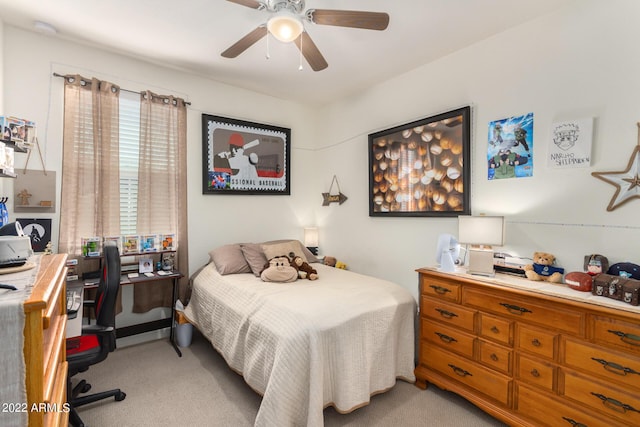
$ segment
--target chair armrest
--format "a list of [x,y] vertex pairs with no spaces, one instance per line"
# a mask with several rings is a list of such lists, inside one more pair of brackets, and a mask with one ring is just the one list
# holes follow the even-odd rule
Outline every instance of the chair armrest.
[[95,300],[83,300],[83,305],[86,307],[95,307]]

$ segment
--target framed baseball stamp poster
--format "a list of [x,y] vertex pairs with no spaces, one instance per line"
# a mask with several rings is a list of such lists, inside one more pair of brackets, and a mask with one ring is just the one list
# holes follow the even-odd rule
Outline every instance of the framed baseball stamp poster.
[[290,195],[290,157],[291,129],[217,116],[202,114],[203,182],[203,194],[253,194]]

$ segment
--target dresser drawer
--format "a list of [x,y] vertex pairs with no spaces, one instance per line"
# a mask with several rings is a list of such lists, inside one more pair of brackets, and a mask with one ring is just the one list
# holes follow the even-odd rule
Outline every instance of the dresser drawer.
[[464,358],[445,351],[435,346],[423,346],[421,353],[421,360],[426,361],[429,368],[436,370],[449,377],[490,397],[507,406],[511,406],[510,397],[511,380],[507,377]]
[[621,421],[630,425],[636,426],[640,425],[640,397],[637,393],[633,394],[628,393],[612,386],[590,380],[575,373],[561,370],[563,381],[563,393],[566,397],[582,403],[604,415]]
[[518,355],[517,372],[517,378],[528,383],[541,387],[549,391],[554,391],[555,375],[556,369],[554,365],[544,361],[535,359],[520,354]]
[[442,299],[455,302],[459,302],[460,294],[460,286],[458,283],[435,279],[427,276],[421,275],[421,291],[423,295],[430,296],[438,299]]
[[508,345],[513,345],[513,326],[514,322],[509,320],[489,315],[485,313],[479,313],[480,321],[480,336]]
[[422,332],[421,334],[422,338],[434,344],[442,347],[448,350],[456,352],[469,358],[473,358],[473,350],[474,338],[473,336],[460,331],[423,318],[421,322]]
[[516,411],[526,417],[535,420],[536,424],[542,426],[575,427],[579,426],[588,427],[600,427],[604,426],[611,427],[618,425],[610,419],[602,419],[592,412],[577,405],[570,404],[564,401],[559,400],[556,396],[546,394],[521,384],[517,384],[516,389],[517,396]]
[[554,358],[557,340],[557,335],[547,331],[522,325],[518,325],[517,332],[517,342],[518,348],[550,359]]
[[477,340],[479,351],[478,356],[478,360],[485,365],[507,374],[511,374],[513,352],[510,348],[506,348],[483,340]]
[[608,344],[612,344],[620,348],[623,348],[635,354],[640,356],[640,323],[630,323],[605,317],[596,316],[593,318],[594,328],[594,340],[599,343]]
[[584,335],[585,324],[584,313],[572,310],[567,307],[535,299],[530,300],[498,292],[484,291],[476,289],[465,289],[463,300],[464,304],[507,317],[558,329],[578,335]]
[[439,300],[422,296],[421,305],[421,314],[439,322],[462,328],[470,332],[474,332],[474,322],[476,311],[474,310],[470,310],[458,305],[452,304]]
[[606,380],[619,385],[623,385],[640,389],[640,359],[633,356],[565,338],[563,338],[562,348],[563,360],[565,365],[594,374]]

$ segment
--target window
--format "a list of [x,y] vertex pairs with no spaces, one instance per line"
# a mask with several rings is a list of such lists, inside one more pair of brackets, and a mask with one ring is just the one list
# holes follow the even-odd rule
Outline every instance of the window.
[[137,233],[138,167],[140,139],[140,96],[134,93],[122,91],[120,96],[119,113],[120,117],[119,124],[120,188],[120,226],[122,235]]

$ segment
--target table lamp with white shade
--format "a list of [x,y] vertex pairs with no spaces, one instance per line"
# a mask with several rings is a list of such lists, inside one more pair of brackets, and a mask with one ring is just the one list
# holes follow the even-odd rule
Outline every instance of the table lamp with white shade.
[[458,216],[458,240],[462,243],[470,245],[467,252],[469,256],[468,273],[473,274],[487,276],[491,277],[495,275],[494,268],[494,252],[491,246],[502,246],[504,243],[504,217],[500,216]]

